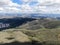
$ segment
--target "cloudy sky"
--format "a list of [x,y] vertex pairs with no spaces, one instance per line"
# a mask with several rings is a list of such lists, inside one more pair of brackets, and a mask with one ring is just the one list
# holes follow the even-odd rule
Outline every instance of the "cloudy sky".
[[49,14],[60,14],[60,0],[0,0],[0,13],[36,13]]

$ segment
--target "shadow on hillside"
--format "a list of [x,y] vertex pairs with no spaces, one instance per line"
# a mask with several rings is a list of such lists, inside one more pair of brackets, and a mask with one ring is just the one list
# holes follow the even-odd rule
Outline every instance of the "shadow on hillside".
[[14,42],[10,43],[0,44],[1,45],[42,45],[42,43],[32,42],[27,42],[23,43],[17,42]]
[[14,28],[22,25],[23,24],[24,24],[31,21],[35,20],[37,19],[29,18],[13,18],[9,19],[0,19],[0,23],[7,23],[11,26],[3,28],[0,28],[0,31],[5,29]]
[[60,44],[54,43],[49,43],[45,42],[39,43],[37,41],[27,42],[23,43],[15,41],[15,42],[10,43],[0,44],[1,45],[60,45]]

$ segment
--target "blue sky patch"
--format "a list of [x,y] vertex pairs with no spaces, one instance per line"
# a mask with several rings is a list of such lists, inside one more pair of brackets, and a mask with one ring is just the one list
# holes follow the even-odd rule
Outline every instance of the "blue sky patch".
[[32,6],[37,4],[39,2],[30,2],[32,3],[28,4]]
[[18,4],[22,4],[23,3],[22,0],[13,0],[11,1]]

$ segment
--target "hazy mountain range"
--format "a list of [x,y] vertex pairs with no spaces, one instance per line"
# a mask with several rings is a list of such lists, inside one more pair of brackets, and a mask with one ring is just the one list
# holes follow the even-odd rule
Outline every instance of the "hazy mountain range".
[[26,13],[28,14],[23,13],[25,14],[20,14],[12,13],[8,14],[10,13],[2,13],[4,14],[0,13],[0,18],[7,18],[18,17],[25,17],[36,18],[44,17],[53,18],[60,17],[60,14],[43,14],[35,13],[37,14],[33,13],[30,14]]

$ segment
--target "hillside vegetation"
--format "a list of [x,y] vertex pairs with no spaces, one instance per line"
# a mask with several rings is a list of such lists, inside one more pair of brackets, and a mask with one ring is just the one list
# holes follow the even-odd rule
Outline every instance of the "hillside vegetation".
[[[13,28],[15,29],[10,29],[4,30],[0,32],[0,43],[4,44],[7,43],[11,43],[17,41],[21,43],[30,42],[31,44],[34,40],[34,43],[37,43],[37,44],[40,43],[44,45],[51,45],[49,44],[54,45],[60,45],[60,28],[52,29],[43,29],[31,30],[23,29],[19,29]],[[2,37],[3,37],[3,38],[2,39]],[[35,41],[36,41],[37,42],[35,42]]]
[[[26,44],[24,43],[29,42],[31,43],[25,45],[34,45],[32,44],[37,45],[41,45],[39,44],[44,45],[60,45],[60,21],[58,20],[44,19],[36,19],[38,20],[34,20],[26,23],[21,26],[15,28],[9,29],[4,30],[0,32],[0,38],[1,36],[0,41],[0,43],[4,44],[7,43],[11,43],[16,41],[22,43]],[[3,35],[3,39],[2,37]]]
[[[16,17],[14,18],[6,18],[0,19],[0,27],[2,24],[2,28],[1,26],[0,30],[13,28],[17,27],[28,22],[29,20],[29,22],[37,19],[29,18],[24,18]],[[5,27],[4,28],[4,24],[9,24],[9,26]]]
[[40,19],[36,20],[29,22],[26,24],[19,27],[20,28],[24,28],[30,30],[34,30],[44,28],[51,29],[58,28],[60,25],[60,20],[55,20],[51,19],[53,20],[47,19]]

